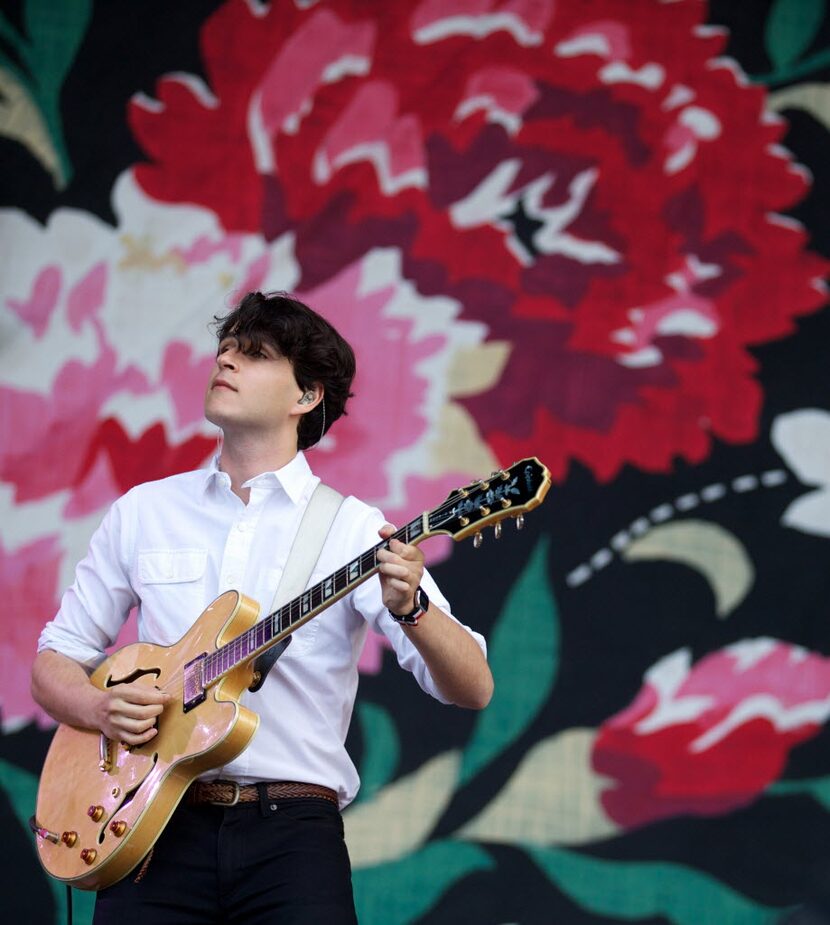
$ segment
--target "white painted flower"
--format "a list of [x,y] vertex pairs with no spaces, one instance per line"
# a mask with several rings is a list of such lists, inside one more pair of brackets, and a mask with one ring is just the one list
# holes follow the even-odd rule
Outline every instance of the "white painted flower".
[[816,487],[790,504],[782,516],[782,524],[809,534],[830,537],[830,413],[821,409],[804,408],[777,417],[773,423],[771,434],[772,443],[794,473],[803,484]]

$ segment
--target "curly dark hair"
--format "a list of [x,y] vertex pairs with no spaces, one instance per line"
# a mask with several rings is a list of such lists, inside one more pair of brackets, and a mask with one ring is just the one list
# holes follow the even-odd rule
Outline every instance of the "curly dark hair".
[[255,354],[265,341],[291,362],[296,383],[303,391],[319,385],[323,388],[323,400],[311,411],[301,416],[298,426],[298,449],[303,450],[315,445],[338,417],[347,413],[344,407],[352,394],[350,387],[356,371],[355,357],[352,348],[330,323],[302,302],[286,293],[269,293],[251,292],[244,296],[236,307],[225,316],[214,316],[214,328],[219,342],[228,337],[236,338],[245,354]]

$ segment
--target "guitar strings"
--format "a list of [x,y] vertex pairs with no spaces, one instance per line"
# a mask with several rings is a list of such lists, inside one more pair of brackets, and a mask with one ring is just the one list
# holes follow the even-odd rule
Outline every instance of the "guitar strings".
[[[374,564],[368,573],[360,575],[360,579],[365,580],[378,568],[377,553],[381,548],[387,548],[392,538],[407,542],[407,531],[423,522],[423,513],[398,529],[387,539],[366,550],[351,563],[342,566],[321,582],[308,591],[312,591],[327,581],[333,580],[335,584],[348,578],[349,569],[354,561],[361,562],[367,555],[372,554]],[[240,645],[243,638],[250,637],[261,623],[270,620],[273,628],[275,617],[281,626],[282,616],[287,607],[290,616],[291,606],[300,598],[296,598],[267,615],[229,642],[224,644],[205,656],[204,663],[209,661],[210,667],[216,667],[220,653],[228,653],[234,645]],[[440,516],[451,512],[454,505],[461,498],[466,496],[460,492],[476,488],[480,483],[472,483],[463,489],[459,489],[443,503],[427,513],[427,531],[413,538],[408,542],[417,543],[431,535],[428,531],[433,517]],[[177,697],[184,694],[184,665],[172,673],[161,690]],[[223,675],[260,654],[257,648],[242,660],[233,659],[239,663],[230,666],[209,682],[210,686]],[[506,508],[502,516],[509,516]],[[278,635],[282,628],[273,634]]]

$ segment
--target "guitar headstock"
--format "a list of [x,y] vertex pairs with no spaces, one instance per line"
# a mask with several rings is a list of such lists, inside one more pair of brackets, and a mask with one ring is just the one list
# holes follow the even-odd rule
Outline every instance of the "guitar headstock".
[[501,521],[511,517],[516,519],[518,528],[522,527],[524,514],[540,505],[546,495],[551,483],[549,470],[535,457],[530,457],[515,463],[507,469],[494,472],[489,478],[471,483],[450,493],[443,504],[428,514],[429,533],[447,533],[457,542],[475,533],[478,546],[480,542],[480,531],[485,527],[494,525],[497,537],[501,529]]

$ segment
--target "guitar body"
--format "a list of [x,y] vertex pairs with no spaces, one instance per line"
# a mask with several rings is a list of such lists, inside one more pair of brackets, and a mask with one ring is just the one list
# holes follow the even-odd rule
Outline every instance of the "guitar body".
[[158,719],[156,736],[143,746],[130,748],[106,739],[100,732],[63,725],[57,729],[44,765],[35,813],[42,837],[36,839],[41,862],[48,873],[76,888],[98,890],[115,882],[135,867],[150,850],[192,781],[207,770],[228,762],[244,750],[258,727],[258,716],[237,702],[252,681],[253,669],[250,661],[236,667],[206,691],[205,699],[186,712],[182,692],[183,667],[204,653],[210,653],[251,627],[259,616],[258,604],[233,590],[214,600],[180,641],[169,648],[140,642],[123,648],[103,662],[90,678],[101,689],[130,681],[170,691],[174,695]]

